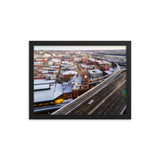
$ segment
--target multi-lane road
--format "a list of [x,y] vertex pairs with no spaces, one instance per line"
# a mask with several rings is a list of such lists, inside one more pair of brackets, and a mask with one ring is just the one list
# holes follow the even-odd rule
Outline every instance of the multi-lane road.
[[121,70],[118,70],[111,76],[103,82],[91,90],[90,90],[80,97],[58,110],[52,113],[52,115],[117,115],[121,114],[125,111],[126,105],[126,96],[122,94],[122,90],[126,90],[126,74],[121,74]]

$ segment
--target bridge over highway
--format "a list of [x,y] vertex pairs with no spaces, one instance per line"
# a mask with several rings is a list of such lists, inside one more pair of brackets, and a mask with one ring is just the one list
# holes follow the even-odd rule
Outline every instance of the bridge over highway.
[[[74,100],[63,107],[52,113],[51,115],[82,115],[105,114],[123,114],[122,111],[124,108],[126,104],[125,96],[121,95],[121,91],[126,88],[126,78],[125,74],[120,74],[126,69],[119,69],[119,68],[115,70],[113,74],[102,82],[79,97]],[[92,102],[91,104],[89,103]]]

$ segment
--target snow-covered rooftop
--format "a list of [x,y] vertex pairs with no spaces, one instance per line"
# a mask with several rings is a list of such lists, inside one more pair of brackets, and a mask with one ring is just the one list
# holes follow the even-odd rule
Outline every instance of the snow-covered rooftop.
[[41,79],[34,79],[34,84],[45,84],[49,83],[47,84],[51,83],[55,83],[55,80],[51,80]]
[[82,84],[78,83],[75,83],[72,88],[73,90],[80,89],[81,86],[82,88]]
[[112,74],[112,72],[110,71],[104,71],[105,73],[109,75],[110,74]]
[[77,74],[77,72],[75,71],[65,71],[61,73],[64,75],[68,75],[73,74]]
[[94,58],[90,58],[87,60],[94,62],[95,62],[95,59]]
[[110,73],[111,72],[114,72],[116,70],[112,68],[109,68]]
[[51,55],[46,53],[45,53],[44,57],[51,57]]
[[102,73],[103,72],[98,69],[93,69],[95,70],[88,70],[89,73],[92,74]]
[[49,87],[49,84],[39,84],[41,85],[37,84],[39,85],[34,85],[34,90],[49,89],[50,85]]
[[53,59],[50,61],[57,62],[61,62],[61,59]]
[[77,74],[75,75],[74,76],[69,79],[71,79],[71,83],[82,83],[82,79],[80,75]]
[[46,73],[47,75],[48,71],[44,70],[43,70],[42,73]]
[[95,66],[96,65],[91,65],[81,64],[81,67],[84,68],[94,68]]
[[43,64],[43,62],[34,62],[34,65],[39,65]]
[[51,86],[49,90],[38,91],[34,91],[34,103],[38,102],[49,101],[53,100],[57,98],[61,95],[63,94],[63,92],[62,85],[60,84],[53,84],[55,85]]
[[74,60],[77,61],[81,61],[81,58],[75,57]]
[[72,92],[72,88],[70,84],[66,85],[63,84],[63,93],[71,93]]

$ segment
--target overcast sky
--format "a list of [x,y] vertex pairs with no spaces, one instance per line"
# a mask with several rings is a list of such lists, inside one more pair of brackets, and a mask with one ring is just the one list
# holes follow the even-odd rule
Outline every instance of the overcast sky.
[[34,46],[34,50],[122,50],[126,49],[126,46]]

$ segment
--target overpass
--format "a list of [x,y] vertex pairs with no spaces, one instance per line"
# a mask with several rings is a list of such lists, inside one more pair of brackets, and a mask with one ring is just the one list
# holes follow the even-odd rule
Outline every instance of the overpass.
[[[108,105],[112,105],[113,107],[118,104],[120,104],[121,105],[120,110],[118,108],[114,113],[112,109],[108,107],[107,110],[108,108],[108,112],[107,112],[105,111],[104,113],[108,114],[109,111],[110,114],[114,114],[116,112],[118,115],[122,110],[122,108],[124,108],[126,102],[124,96],[122,97],[123,101],[124,102],[120,103],[115,100],[114,101],[113,100],[116,96],[121,95],[120,93],[122,89],[125,89],[125,84],[126,80],[125,79],[125,75],[121,75],[121,71],[122,72],[126,70],[124,69],[117,68],[111,76],[104,80],[104,81],[93,88],[86,92],[82,95],[69,103],[63,107],[52,113],[50,114],[53,115],[60,115],[77,114],[81,114],[79,115],[86,114],[97,114],[97,111],[100,108],[106,109],[106,105],[104,105],[107,99],[109,99],[111,100],[107,102],[111,102],[112,101],[114,102]],[[93,104],[89,104],[90,99],[91,100],[93,100]],[[98,112],[99,114],[101,113],[102,115],[101,110]]]

